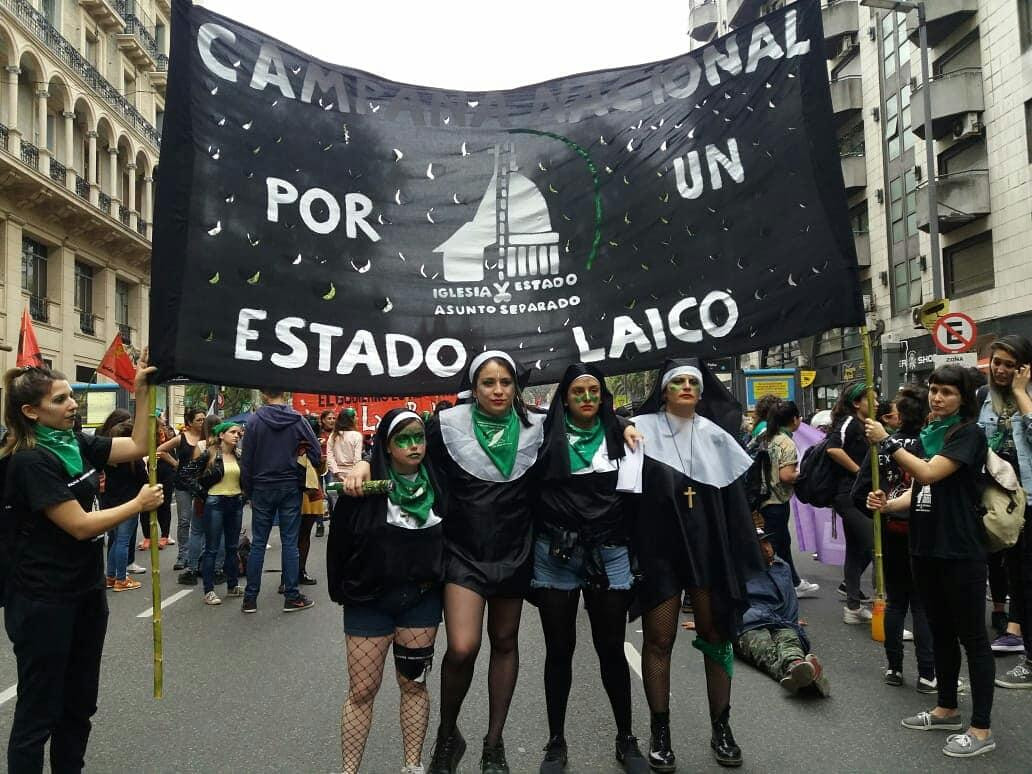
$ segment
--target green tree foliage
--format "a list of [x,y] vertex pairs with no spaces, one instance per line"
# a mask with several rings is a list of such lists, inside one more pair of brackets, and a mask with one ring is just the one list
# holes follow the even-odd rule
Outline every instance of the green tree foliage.
[[[235,416],[250,410],[253,405],[253,392],[250,388],[222,387],[221,391],[224,398],[224,404],[222,409],[217,409],[216,413],[223,417]],[[212,385],[204,384],[191,384],[186,387],[185,396],[185,405],[189,408],[197,407],[207,411],[212,399],[214,391]]]

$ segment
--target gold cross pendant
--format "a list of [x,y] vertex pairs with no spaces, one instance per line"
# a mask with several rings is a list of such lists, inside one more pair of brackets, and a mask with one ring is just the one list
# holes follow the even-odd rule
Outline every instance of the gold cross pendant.
[[694,507],[693,499],[696,494],[692,487],[687,487],[689,488],[682,493],[688,498],[689,507],[692,508]]

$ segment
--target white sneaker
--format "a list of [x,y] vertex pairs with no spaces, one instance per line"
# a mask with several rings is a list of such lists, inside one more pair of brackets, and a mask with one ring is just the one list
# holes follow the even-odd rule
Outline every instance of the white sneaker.
[[855,610],[846,607],[843,608],[843,622],[847,624],[867,624],[872,618],[874,614],[867,608],[862,606]]
[[797,598],[801,599],[806,598],[813,598],[817,596],[817,593],[820,589],[819,584],[813,583],[801,578],[800,582],[795,588],[797,594]]
[[133,574],[143,574],[147,572],[146,568],[134,562],[134,563],[128,565],[126,569],[127,572]]
[[906,642],[910,642],[914,640],[913,632],[904,628],[902,635],[902,640]]
[[420,763],[415,765],[409,765],[403,766],[401,770],[401,774],[425,774],[425,769]]
[[221,605],[222,601],[213,590],[205,594],[203,600],[205,604],[210,606]]

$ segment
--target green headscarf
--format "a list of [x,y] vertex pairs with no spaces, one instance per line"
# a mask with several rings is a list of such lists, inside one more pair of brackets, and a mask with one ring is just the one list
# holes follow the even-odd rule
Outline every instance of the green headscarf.
[[392,503],[400,507],[405,514],[413,518],[421,525],[425,524],[435,500],[435,495],[424,466],[420,465],[414,479],[408,477],[396,472],[392,466],[388,467],[389,478],[394,484],[393,489],[388,492],[388,497]]
[[939,453],[945,444],[945,437],[949,429],[960,422],[960,417],[957,413],[950,416],[929,422],[921,431],[920,436],[923,448],[927,459],[930,459]]
[[77,438],[73,430],[59,430],[37,423],[35,430],[38,445],[50,451],[60,459],[68,475],[77,476],[83,472],[84,466]]
[[582,428],[572,422],[567,414],[565,420],[571,473],[591,466],[594,457],[598,449],[605,439],[604,427],[597,416],[592,426],[587,429]]
[[474,435],[482,448],[502,475],[507,478],[513,470],[517,453],[520,428],[518,417],[513,408],[503,417],[495,417],[487,414],[474,404],[472,412],[472,418]]

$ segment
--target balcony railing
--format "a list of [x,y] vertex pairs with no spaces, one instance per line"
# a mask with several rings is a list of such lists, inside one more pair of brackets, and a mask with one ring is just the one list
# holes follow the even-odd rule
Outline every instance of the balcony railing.
[[126,13],[124,16],[126,23],[126,32],[134,35],[145,50],[156,60],[158,53],[158,48],[156,40],[154,36],[145,23],[137,16],[131,13]]
[[164,54],[158,54],[156,58],[156,71],[161,72],[167,72],[169,62],[168,57]]
[[146,236],[146,222],[141,218],[143,217],[138,217],[137,222],[136,229],[141,236]]
[[49,322],[48,309],[48,302],[45,297],[33,296],[29,296],[29,309],[31,317],[38,322]]
[[129,345],[131,342],[131,327],[127,324],[117,322],[116,327],[121,336],[124,345]]
[[81,332],[87,335],[94,336],[96,333],[96,316],[92,313],[79,310],[80,320],[79,325]]
[[0,6],[7,8],[48,48],[114,108],[125,121],[143,134],[156,146],[160,146],[160,135],[152,124],[103,76],[82,55],[74,46],[63,37],[31,3],[26,0],[0,0]]
[[100,191],[99,196],[99,206],[101,210],[108,214],[112,214],[112,200],[110,196]]
[[50,164],[50,169],[49,174],[51,179],[63,186],[65,185],[67,168],[55,159],[51,157]]
[[119,205],[118,210],[118,218],[124,225],[129,226],[130,222],[130,210],[126,207],[122,205]]
[[84,199],[89,199],[89,184],[83,177],[77,174],[75,182],[75,191],[78,196]]
[[21,146],[21,157],[23,162],[29,166],[37,170],[39,169],[39,153],[37,147],[23,140]]
[[4,150],[8,150],[8,128],[4,125],[0,124],[0,147]]

